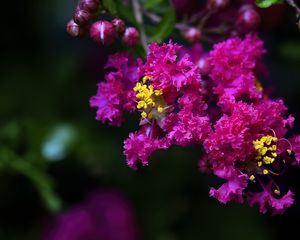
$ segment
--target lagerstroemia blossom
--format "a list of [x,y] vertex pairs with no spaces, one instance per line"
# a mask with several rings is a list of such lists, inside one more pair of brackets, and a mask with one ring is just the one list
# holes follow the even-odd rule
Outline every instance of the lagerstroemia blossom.
[[[127,53],[120,53],[110,56],[107,66],[113,69],[98,86],[98,92],[90,101],[91,106],[97,108],[96,119],[114,125],[121,126],[124,111],[140,113],[140,129],[135,132],[129,134],[129,138],[124,141],[124,151],[129,167],[136,169],[138,165],[148,166],[150,155],[157,150],[166,149],[173,145],[185,146],[196,144],[204,147],[204,152],[199,161],[200,171],[212,173],[225,181],[219,188],[211,188],[209,194],[223,203],[234,200],[242,203],[246,201],[251,205],[258,204],[261,213],[265,213],[269,210],[274,214],[280,214],[293,204],[293,192],[279,187],[279,176],[284,174],[285,165],[300,165],[300,136],[295,136],[289,139],[285,136],[292,127],[294,119],[291,115],[287,115],[287,108],[282,100],[273,100],[268,97],[258,79],[262,63],[262,56],[265,51],[262,41],[254,34],[248,34],[244,39],[232,38],[214,45],[212,50],[206,54],[198,45],[193,48],[199,50],[191,52],[172,42],[161,44],[153,43],[149,45],[149,51],[144,63],[140,58],[136,61]],[[205,71],[200,71],[205,58]]]

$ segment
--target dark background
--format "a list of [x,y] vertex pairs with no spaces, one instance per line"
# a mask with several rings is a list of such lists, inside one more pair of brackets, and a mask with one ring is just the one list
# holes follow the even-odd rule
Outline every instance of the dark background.
[[[140,239],[151,240],[204,239],[230,239],[259,240],[280,239],[299,234],[296,226],[300,224],[300,169],[289,169],[284,180],[296,194],[295,204],[282,216],[273,217],[259,214],[258,209],[234,203],[223,205],[208,196],[209,186],[218,184],[215,178],[200,174],[196,166],[201,150],[195,147],[184,148],[174,147],[165,152],[159,152],[152,157],[150,167],[133,171],[126,166],[122,145],[128,133],[137,129],[137,117],[127,117],[128,121],[120,128],[110,127],[95,121],[95,110],[89,108],[88,99],[96,93],[96,84],[103,76],[103,66],[111,49],[101,49],[87,38],[81,39],[72,39],[65,33],[65,25],[71,17],[76,1],[72,0],[51,0],[43,1],[8,1],[1,3],[1,61],[0,84],[0,144],[2,148],[0,158],[0,240],[31,239],[39,239],[47,219],[60,209],[66,209],[83,199],[86,194],[95,189],[115,189],[122,192],[132,203],[141,235]],[[264,12],[263,26],[259,34],[265,41],[268,52],[265,57],[270,75],[262,83],[274,86],[274,97],[280,97],[284,99],[291,113],[296,117],[295,131],[300,132],[300,111],[298,103],[300,92],[300,43],[299,32],[295,24],[294,12],[286,7],[278,22],[276,15]],[[59,136],[61,130],[68,136],[61,151],[62,157],[56,160],[46,156],[42,150],[48,140]],[[29,164],[23,167],[17,162],[21,159],[28,159]]]

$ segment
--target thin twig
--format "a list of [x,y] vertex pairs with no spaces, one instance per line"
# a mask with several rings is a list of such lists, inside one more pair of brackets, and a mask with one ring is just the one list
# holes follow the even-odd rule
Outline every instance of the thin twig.
[[287,4],[288,4],[293,7],[296,11],[296,14],[297,18],[300,18],[300,9],[298,5],[296,4],[294,0],[286,0]]
[[141,36],[141,41],[142,45],[144,48],[147,53],[148,48],[147,37],[147,36],[144,29],[143,17],[141,13],[142,11],[141,6],[139,2],[139,0],[131,0],[135,17],[136,20],[139,26],[139,28]]

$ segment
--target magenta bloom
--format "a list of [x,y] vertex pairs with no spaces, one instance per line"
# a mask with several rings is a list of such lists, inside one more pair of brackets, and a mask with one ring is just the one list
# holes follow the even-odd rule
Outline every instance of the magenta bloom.
[[117,71],[109,73],[106,77],[106,82],[99,84],[99,93],[91,99],[91,105],[98,108],[97,119],[103,121],[107,120],[116,126],[121,124],[123,111],[137,111],[140,115],[140,129],[130,135],[124,142],[124,153],[129,167],[136,169],[138,165],[147,166],[152,153],[158,150],[165,150],[173,145],[186,146],[194,144],[199,145],[204,151],[199,162],[199,167],[202,172],[211,173],[225,181],[219,188],[210,188],[209,195],[217,199],[223,204],[233,200],[242,203],[246,201],[252,206],[257,203],[261,212],[265,213],[269,210],[274,214],[280,214],[293,204],[293,193],[286,189],[280,189],[277,177],[283,174],[286,165],[300,165],[300,137],[296,136],[289,139],[285,138],[287,133],[293,126],[294,118],[287,114],[287,108],[282,100],[271,100],[258,79],[261,68],[261,58],[265,51],[261,40],[255,34],[248,34],[245,39],[231,38],[225,41],[214,45],[210,52],[205,53],[201,45],[196,44],[190,49],[183,49],[177,44],[171,42],[160,45],[153,43],[149,45],[149,51],[144,63],[140,58],[135,65],[126,54],[115,55],[110,58],[108,66],[114,67]]
[[[124,141],[124,153],[127,159],[127,163],[130,168],[136,169],[137,167],[136,166],[139,161],[143,166],[147,166],[148,164],[148,159],[152,153],[160,149],[166,149],[170,146],[170,142],[165,138],[158,139],[155,135],[154,131],[156,131],[148,127],[146,129],[142,129],[142,131],[135,133],[131,133],[129,134],[129,138]],[[154,137],[151,137],[151,135],[154,135]],[[153,131],[152,133],[150,132]]]
[[96,119],[103,122],[108,121],[113,125],[120,126],[123,120],[123,111],[133,111],[135,107],[135,94],[133,90],[133,85],[138,81],[137,72],[137,65],[133,61],[130,55],[125,53],[111,55],[105,68],[113,68],[118,71],[113,71],[105,76],[106,81],[98,83],[98,89],[97,94],[90,99],[90,106],[97,108],[97,112]]
[[174,88],[178,91],[183,87],[186,86],[196,85],[200,83],[200,75],[199,68],[195,64],[191,62],[188,55],[183,56],[182,58],[178,59],[177,55],[180,48],[180,46],[171,42],[168,44],[164,44],[160,47],[157,43],[153,43],[149,45],[149,52],[147,56],[146,62],[141,70],[144,75],[151,76],[153,85],[155,88],[166,90]]
[[126,200],[116,192],[101,192],[96,192],[90,195],[81,203],[62,213],[55,218],[51,225],[48,226],[43,239],[48,240],[83,240],[81,239],[90,240],[117,240],[121,239],[128,240],[132,240],[137,239],[137,234],[135,222],[132,210]]
[[255,70],[265,50],[264,50],[262,41],[255,35],[249,34],[243,41],[239,38],[232,38],[215,45],[212,51],[210,52],[208,60],[210,65],[210,76],[215,85],[214,91],[220,98],[223,95],[227,95],[236,99],[246,96],[250,98],[260,98],[262,94],[255,84],[257,77],[255,74]]

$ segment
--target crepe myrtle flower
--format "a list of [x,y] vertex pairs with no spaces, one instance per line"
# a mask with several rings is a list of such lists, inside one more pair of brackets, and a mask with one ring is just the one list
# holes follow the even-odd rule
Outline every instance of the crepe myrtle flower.
[[138,231],[134,212],[131,205],[125,197],[119,192],[112,190],[97,190],[87,195],[84,200],[55,216],[47,222],[42,238],[44,240],[80,240],[84,239],[88,240],[93,239],[98,239],[113,240],[117,239],[132,240],[138,239]]
[[[156,43],[150,44],[148,53],[145,61],[138,58],[136,62],[129,53],[120,53],[110,56],[107,67],[114,69],[105,76],[105,81],[98,84],[98,93],[90,99],[90,105],[97,108],[96,119],[114,125],[121,126],[124,111],[139,113],[139,129],[129,134],[128,138],[124,142],[124,153],[129,167],[137,169],[139,165],[145,166],[149,165],[149,159],[156,150],[165,150],[173,145],[186,146],[194,144],[198,145],[205,151],[199,162],[200,170],[217,176],[226,182],[218,188],[211,188],[209,194],[223,203],[233,200],[241,203],[247,201],[251,206],[257,204],[261,212],[265,214],[269,210],[274,214],[280,214],[293,204],[293,193],[281,187],[279,176],[285,173],[285,166],[290,165],[300,165],[300,136],[295,136],[291,138],[286,137],[287,131],[293,127],[294,118],[287,114],[287,108],[282,100],[273,100],[267,97],[263,87],[259,80],[261,60],[265,51],[262,41],[254,34],[249,34],[243,39],[235,37],[214,45],[211,51],[205,52],[199,43],[195,44],[191,49],[184,49],[179,45],[171,41],[160,45]],[[200,63],[205,58],[205,72]]]

